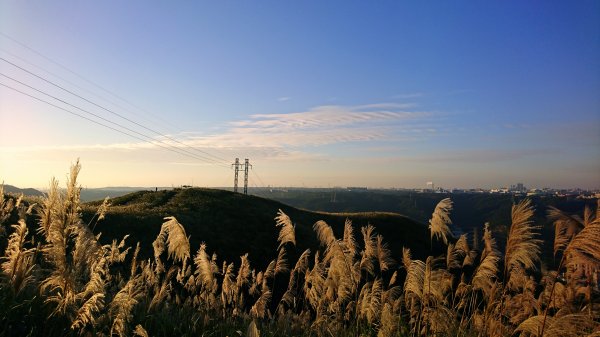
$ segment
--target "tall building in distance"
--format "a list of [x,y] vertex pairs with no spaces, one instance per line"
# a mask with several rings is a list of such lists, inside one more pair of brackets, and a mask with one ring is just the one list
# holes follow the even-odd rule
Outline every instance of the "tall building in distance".
[[511,185],[509,191],[512,192],[518,192],[523,193],[527,192],[527,188],[525,187],[523,183],[518,183],[515,185]]

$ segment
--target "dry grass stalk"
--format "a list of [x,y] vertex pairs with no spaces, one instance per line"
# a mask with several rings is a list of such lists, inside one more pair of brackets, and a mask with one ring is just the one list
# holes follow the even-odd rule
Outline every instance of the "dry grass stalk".
[[2,271],[7,278],[12,288],[13,293],[18,294],[33,280],[32,271],[33,273],[34,263],[32,259],[32,255],[33,251],[24,249],[24,244],[28,233],[27,226],[24,220],[20,219],[17,225],[12,225],[14,232],[9,236],[8,243],[4,256],[1,260],[3,261],[1,265]]
[[445,198],[439,202],[436,206],[429,223],[429,227],[432,241],[434,237],[440,239],[446,244],[448,243],[448,236],[452,237],[452,233],[449,227],[452,222],[449,216],[449,214],[453,207],[452,202],[449,198]]
[[139,278],[136,277],[129,280],[126,284],[115,296],[109,306],[109,312],[112,319],[111,334],[116,334],[122,337],[128,335],[128,326],[133,316],[132,311],[135,305],[137,305],[142,294],[143,289],[139,282]]
[[295,232],[295,228],[290,218],[280,209],[279,210],[276,219],[276,226],[280,228],[278,239],[279,244],[278,249],[279,249],[286,243],[291,243],[296,246]]
[[254,320],[252,320],[249,325],[246,333],[247,337],[260,337],[260,333]]
[[526,269],[535,270],[539,261],[540,247],[542,240],[538,239],[541,227],[533,224],[532,218],[534,213],[534,210],[529,199],[525,199],[512,207],[512,223],[509,232],[505,255],[505,278],[510,275],[510,270],[516,267],[522,267]]
[[138,324],[135,328],[133,332],[135,336],[145,337],[149,337],[148,333],[147,332],[143,327],[142,325]]

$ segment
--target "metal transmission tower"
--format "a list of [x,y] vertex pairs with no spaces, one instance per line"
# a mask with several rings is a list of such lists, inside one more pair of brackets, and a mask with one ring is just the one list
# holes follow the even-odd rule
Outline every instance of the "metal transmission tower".
[[[234,192],[237,193],[238,191],[238,178],[240,167],[239,158],[235,158],[235,162],[232,165],[235,171],[234,182]],[[247,168],[246,171],[247,173]],[[246,160],[247,162],[247,159]],[[247,177],[247,174],[246,175]]]
[[248,186],[248,176],[249,168],[250,168],[253,166],[249,163],[249,159],[245,159],[244,168],[245,175],[244,178],[244,194],[248,195],[247,194]]

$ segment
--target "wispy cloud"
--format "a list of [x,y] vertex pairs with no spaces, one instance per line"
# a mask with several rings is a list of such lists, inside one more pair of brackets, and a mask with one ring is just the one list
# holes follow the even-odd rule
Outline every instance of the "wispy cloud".
[[463,163],[489,163],[496,162],[513,161],[531,157],[541,156],[556,155],[560,153],[560,150],[547,148],[536,148],[532,149],[486,149],[476,150],[478,149],[440,153],[404,158],[402,159],[415,162],[438,163],[450,163],[454,162]]
[[259,128],[265,130],[274,128],[299,129],[337,127],[361,123],[378,122],[396,120],[408,120],[422,118],[430,115],[426,112],[405,111],[414,105],[391,103],[378,103],[351,107],[332,105],[320,106],[304,112],[300,112],[283,114],[259,114],[251,115],[249,120],[236,121],[230,124],[236,128]]
[[378,140],[413,140],[436,131],[430,126],[431,112],[412,110],[416,107],[411,104],[385,103],[375,103],[353,106],[327,105],[315,107],[306,111],[281,114],[260,114],[250,115],[247,119],[229,122],[222,129],[211,134],[189,132],[157,138],[152,142],[130,142],[126,143],[22,148],[1,148],[6,152],[16,151],[21,152],[25,151],[100,152],[110,151],[116,154],[135,151],[139,155],[167,147],[173,149],[182,149],[187,152],[197,150],[220,154],[228,157],[237,153],[245,153],[260,157],[281,160],[320,160],[324,157],[315,147],[331,144],[354,142],[368,142]]
[[398,94],[392,96],[393,99],[406,99],[417,98],[425,96],[425,94],[421,92],[414,92],[410,93],[406,93]]
[[284,96],[286,97],[280,97],[276,99],[278,100],[276,101],[283,102],[287,101],[291,99],[291,97],[290,97]]
[[222,133],[191,139],[199,144],[219,144],[227,146],[253,146],[260,147],[267,146],[290,147],[316,146],[337,143],[359,141],[369,141],[389,138],[392,134],[396,134],[422,127],[416,125],[430,118],[431,114],[427,112],[410,110],[414,105],[391,103],[378,103],[355,106],[345,106],[333,105],[319,106],[307,111],[283,114],[259,114],[251,115],[248,119],[231,122],[229,129]]

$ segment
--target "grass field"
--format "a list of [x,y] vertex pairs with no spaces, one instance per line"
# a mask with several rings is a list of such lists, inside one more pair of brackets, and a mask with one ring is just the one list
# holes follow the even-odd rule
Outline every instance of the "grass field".
[[[476,241],[465,236],[453,237],[450,230],[454,205],[450,199],[441,200],[432,208],[428,226],[394,213],[331,214],[302,211],[270,200],[222,191],[197,189],[136,193],[100,203],[81,204],[77,176],[81,167],[74,165],[65,191],[52,182],[48,195],[34,204],[0,194],[1,248],[4,253],[1,266],[0,327],[2,335],[27,336],[111,336],[432,336],[596,336],[600,335],[598,276],[600,264],[600,219],[597,206],[586,208],[578,215],[551,208],[546,211],[554,227],[552,241],[543,238],[531,201],[526,198],[512,205],[504,241],[500,246],[487,224]],[[542,247],[550,245],[556,262],[542,263]]]

